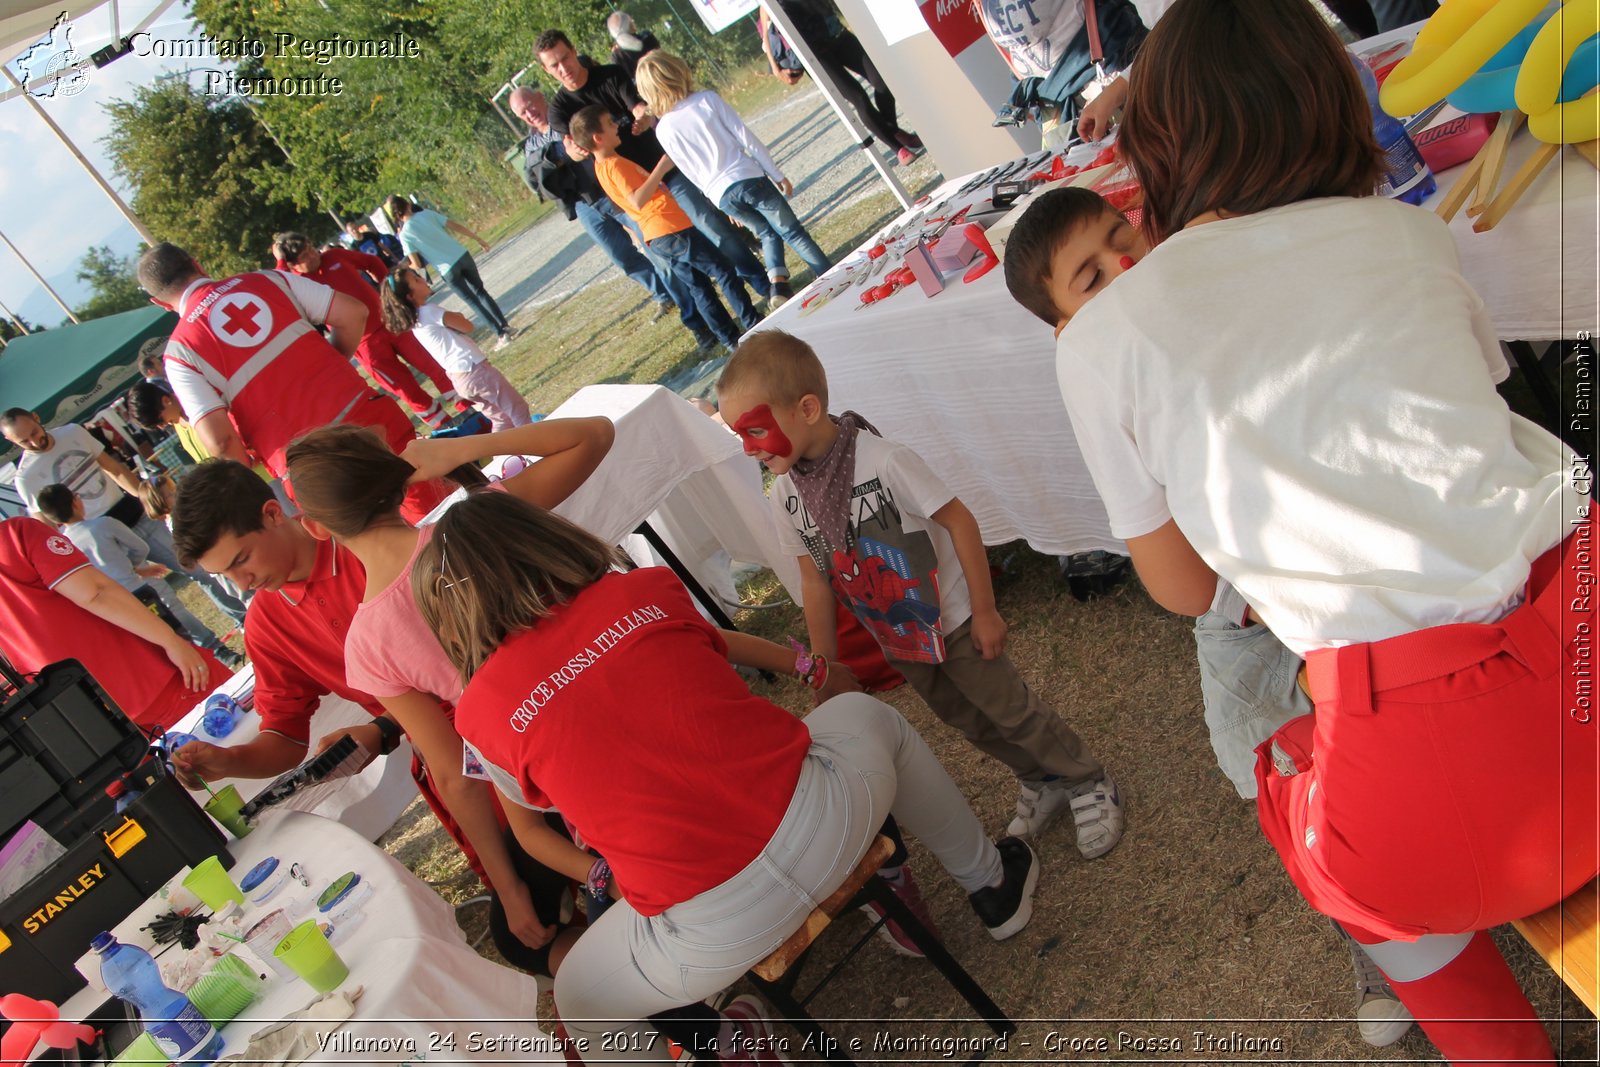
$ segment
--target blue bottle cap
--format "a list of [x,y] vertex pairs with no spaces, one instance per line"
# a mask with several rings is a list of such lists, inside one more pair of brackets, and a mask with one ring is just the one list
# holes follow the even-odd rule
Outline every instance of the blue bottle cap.
[[90,948],[97,953],[102,953],[113,944],[116,943],[114,937],[108,931],[102,931],[94,936],[91,940],[90,944]]
[[347,872],[329,885],[319,897],[318,902],[319,912],[326,913],[333,909],[347,896],[354,891],[361,881],[361,876],[354,872]]
[[247,894],[251,893],[271,876],[279,865],[279,860],[274,857],[268,857],[257,864],[246,873],[239,883],[240,889]]

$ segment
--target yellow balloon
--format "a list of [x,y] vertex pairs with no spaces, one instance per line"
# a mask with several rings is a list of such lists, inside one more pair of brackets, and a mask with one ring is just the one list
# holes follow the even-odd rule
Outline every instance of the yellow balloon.
[[1429,107],[1460,87],[1545,8],[1547,0],[1450,0],[1439,8],[1419,33],[1411,53],[1391,73],[1380,89],[1380,104],[1391,116],[1406,117]]
[[1531,44],[1521,65],[1515,87],[1515,97],[1518,107],[1527,113],[1529,130],[1540,141],[1553,144],[1586,142],[1600,137],[1600,95],[1592,94],[1564,104],[1557,103],[1565,70],[1577,47],[1600,31],[1600,2],[1566,0],[1562,10],[1550,18]]

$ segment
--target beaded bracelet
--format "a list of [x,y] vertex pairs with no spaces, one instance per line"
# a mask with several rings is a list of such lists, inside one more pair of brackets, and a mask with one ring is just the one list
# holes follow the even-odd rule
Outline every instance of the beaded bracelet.
[[604,897],[608,895],[608,889],[611,878],[611,870],[607,860],[602,857],[596,859],[590,870],[585,882],[585,887],[589,894],[596,897]]
[[825,685],[828,673],[828,662],[825,656],[809,652],[806,647],[789,637],[789,643],[796,653],[795,672],[802,682],[814,690],[820,690]]

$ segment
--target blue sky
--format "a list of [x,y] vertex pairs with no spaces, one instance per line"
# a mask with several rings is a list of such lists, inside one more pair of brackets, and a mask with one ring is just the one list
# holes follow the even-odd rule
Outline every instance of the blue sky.
[[[70,305],[80,304],[89,292],[74,276],[83,253],[91,246],[107,244],[120,254],[137,251],[139,236],[64,146],[25,102],[17,97],[0,103],[0,176],[0,228]],[[126,200],[131,192],[116,179],[101,141],[112,129],[105,104],[130,97],[137,86],[149,84],[164,73],[201,66],[226,66],[213,60],[169,60],[128,54],[102,69],[90,69],[87,87],[75,96],[40,99],[40,104]],[[0,301],[30,322],[55,327],[66,316],[10,252],[0,244]],[[80,15],[85,0],[62,0],[72,22],[72,48],[84,57],[111,41],[111,14],[106,7]],[[148,31],[159,38],[197,38],[186,4],[174,4]],[[157,6],[148,0],[128,0],[119,10],[124,35]]]

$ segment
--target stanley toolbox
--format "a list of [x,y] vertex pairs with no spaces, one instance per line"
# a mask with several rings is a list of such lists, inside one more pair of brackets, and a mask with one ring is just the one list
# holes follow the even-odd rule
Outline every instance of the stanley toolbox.
[[[114,704],[79,662],[68,660],[44,668],[0,708],[0,842],[32,819],[66,849],[66,855],[0,903],[0,994],[15,992],[60,1003],[85,984],[74,968],[95,933],[114,927],[181,869],[213,854],[231,868],[223,834],[151,750],[148,738]],[[119,814],[104,789],[123,775],[140,795]]]

